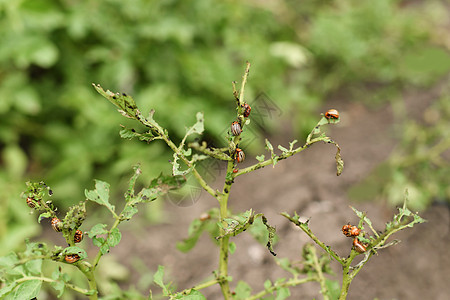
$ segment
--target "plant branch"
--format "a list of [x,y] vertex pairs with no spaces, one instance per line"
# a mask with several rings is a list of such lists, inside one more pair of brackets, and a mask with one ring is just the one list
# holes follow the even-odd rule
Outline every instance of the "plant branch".
[[214,158],[224,161],[228,161],[233,159],[228,155],[223,152],[228,151],[228,148],[216,149],[218,148],[207,148],[207,146],[206,142],[202,142],[201,146],[199,143],[195,142],[194,143],[190,143],[189,142],[188,147]]
[[244,100],[244,95],[245,97],[244,90],[245,92],[245,87],[247,80],[249,72],[250,66],[251,65],[249,61],[248,63],[247,61],[246,66],[247,64],[246,69],[243,76],[242,81],[239,97],[239,106],[242,106],[245,101]]
[[273,293],[280,288],[295,286],[309,282],[314,281],[318,281],[318,278],[314,276],[310,276],[306,278],[299,279],[295,277],[288,280],[289,281],[279,283],[277,282],[272,286],[246,299],[247,300],[255,300],[260,299],[264,296],[268,294],[272,294]]
[[337,261],[341,264],[343,265],[344,263],[343,259],[335,252],[328,246],[327,246],[316,237],[309,228],[308,225],[308,221],[304,223],[303,223],[299,221],[298,217],[291,217],[288,213],[284,212],[280,214],[285,217],[305,232],[314,242],[328,253]]
[[97,300],[98,298],[98,290],[96,280],[94,273],[94,268],[86,266],[85,264],[79,263],[75,266],[86,276],[90,290],[95,291],[94,293],[89,295],[89,299],[92,300]]
[[[223,219],[227,218],[228,210],[228,206],[227,206],[230,190],[233,183],[233,180],[229,181],[225,181],[223,189],[218,198],[220,206],[220,215],[219,220],[224,226],[220,230],[220,234],[224,236],[220,240],[219,268],[218,279],[225,300],[231,299],[231,293],[229,285],[228,272],[229,241],[230,237],[225,234],[226,223]],[[234,166],[234,161],[229,161],[227,165],[227,174],[231,174]]]
[[316,270],[318,277],[318,281],[321,287],[321,293],[324,299],[325,300],[329,300],[329,293],[326,284],[326,279],[323,274],[322,270],[322,266],[320,264],[318,259],[316,250],[314,246],[310,244],[306,245],[309,246],[309,251],[312,255],[313,265],[312,265],[315,270]]

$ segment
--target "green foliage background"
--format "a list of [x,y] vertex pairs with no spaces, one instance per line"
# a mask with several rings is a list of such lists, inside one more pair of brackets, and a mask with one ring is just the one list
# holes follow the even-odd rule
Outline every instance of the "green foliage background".
[[[0,138],[1,155],[0,184],[0,247],[5,253],[39,230],[25,203],[19,196],[27,179],[45,179],[55,192],[56,204],[63,209],[84,198],[83,189],[92,186],[92,178],[100,178],[116,186],[128,176],[132,165],[141,162],[144,180],[148,180],[163,171],[170,172],[170,155],[161,143],[144,144],[119,140],[119,125],[128,122],[91,88],[93,81],[112,90],[132,94],[139,106],[147,110],[156,109],[155,117],[169,130],[172,137],[184,136],[185,125],[193,123],[197,111],[205,112],[207,136],[216,140],[233,118],[234,102],[231,91],[231,81],[240,79],[246,59],[252,62],[252,66],[246,98],[252,99],[263,90],[284,111],[290,111],[289,117],[300,134],[310,127],[316,118],[318,107],[328,94],[346,86],[368,102],[381,101],[387,97],[378,97],[408,84],[429,84],[447,72],[450,66],[440,63],[424,72],[417,59],[430,51],[424,64],[428,66],[436,60],[436,53],[448,60],[448,53],[430,44],[430,29],[441,19],[439,1],[429,1],[427,6],[400,7],[400,2],[392,0],[366,1],[264,1],[175,1],[115,0],[93,1],[58,0],[2,0],[0,4]],[[374,84],[381,87],[368,98],[367,92]]]

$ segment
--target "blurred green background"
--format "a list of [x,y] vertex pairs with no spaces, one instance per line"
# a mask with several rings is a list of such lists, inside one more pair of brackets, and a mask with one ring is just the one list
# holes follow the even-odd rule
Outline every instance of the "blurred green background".
[[[287,120],[299,135],[304,135],[317,119],[317,111],[331,93],[344,89],[349,91],[350,101],[362,101],[368,105],[376,106],[396,98],[400,90],[409,86],[428,87],[444,77],[450,70],[449,46],[450,42],[448,13],[445,1],[428,1],[424,2],[384,0],[370,1],[353,0],[347,1],[211,1],[207,0],[185,1],[106,0],[102,1],[50,0],[1,0],[0,5],[0,141],[1,160],[0,181],[0,254],[6,253],[40,230],[20,194],[27,179],[44,180],[55,192],[54,201],[62,210],[84,198],[84,188],[92,188],[92,179],[99,178],[119,188],[125,185],[133,165],[140,162],[144,171],[141,179],[145,182],[162,171],[171,172],[170,153],[162,143],[147,144],[119,139],[119,124],[130,124],[92,88],[91,83],[100,83],[104,88],[131,94],[143,110],[156,109],[155,119],[168,129],[173,140],[181,140],[186,126],[194,123],[197,110],[205,113],[206,137],[216,141],[234,117],[234,103],[231,86],[232,79],[239,81],[248,59],[252,65],[246,96],[250,103],[261,91],[270,96],[285,114]],[[407,165],[390,162],[382,173],[396,178],[402,195],[405,182],[420,192],[420,178],[415,167],[417,163],[435,176],[428,180],[434,186],[421,196],[419,206],[423,208],[435,198],[449,199],[448,171],[434,172],[424,160],[418,159]],[[428,125],[403,123],[411,132],[402,143],[406,155],[415,155],[414,147],[422,149],[444,140],[448,144],[449,100],[436,101],[434,109],[438,112]],[[385,182],[371,181],[374,194],[386,192]],[[418,141],[411,126],[419,126],[422,137]],[[266,131],[275,133],[277,124],[272,124]]]

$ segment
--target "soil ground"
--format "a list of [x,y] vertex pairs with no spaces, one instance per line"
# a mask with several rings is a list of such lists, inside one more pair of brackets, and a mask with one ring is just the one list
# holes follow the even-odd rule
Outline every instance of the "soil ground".
[[[302,246],[309,241],[306,235],[278,213],[285,211],[292,215],[296,211],[299,215],[310,218],[310,227],[320,239],[332,247],[342,256],[347,256],[351,247],[351,240],[343,236],[340,229],[346,222],[357,223],[358,219],[348,205],[352,205],[361,211],[366,211],[377,229],[381,231],[397,210],[380,202],[350,203],[347,194],[349,187],[363,179],[372,169],[389,156],[396,143],[391,133],[393,120],[389,105],[370,110],[361,104],[343,101],[337,97],[327,103],[327,108],[334,107],[341,112],[342,122],[331,129],[330,136],[341,145],[345,168],[343,174],[337,178],[334,161],[335,147],[327,144],[316,144],[299,155],[279,163],[275,168],[267,167],[246,176],[238,177],[231,192],[230,203],[231,209],[236,212],[251,209],[265,214],[272,225],[276,226],[280,240],[274,248],[279,258],[300,259]],[[402,240],[398,245],[382,250],[368,262],[350,286],[349,299],[432,299],[439,300],[450,299],[450,261],[448,249],[450,249],[450,213],[448,205],[436,204],[420,214],[429,222],[401,232],[394,238]],[[190,287],[211,276],[217,267],[218,257],[217,248],[206,234],[200,240],[196,247],[188,253],[182,253],[175,249],[176,242],[186,238],[189,223],[209,209],[216,206],[215,200],[203,192],[198,201],[187,207],[176,206],[168,202],[164,203],[167,223],[147,227],[134,235],[124,233],[122,244],[112,251],[122,263],[131,264],[133,257],[140,257],[149,270],[155,271],[159,263],[166,266],[168,276],[177,286],[179,290]],[[231,240],[237,244],[237,251],[230,257],[230,274],[233,278],[233,288],[240,279],[250,284],[255,292],[263,289],[265,279],[273,280],[290,275],[275,264],[273,256],[245,232]],[[440,88],[425,93],[413,92],[405,94],[404,99],[412,117],[420,117],[420,112],[428,105]],[[308,283],[291,289],[291,299],[322,299],[318,283]],[[202,290],[208,299],[222,299],[219,288],[215,286]],[[289,133],[271,140],[273,145],[286,145],[295,138]],[[330,279],[341,280],[341,271],[337,262],[331,262],[337,276]]]

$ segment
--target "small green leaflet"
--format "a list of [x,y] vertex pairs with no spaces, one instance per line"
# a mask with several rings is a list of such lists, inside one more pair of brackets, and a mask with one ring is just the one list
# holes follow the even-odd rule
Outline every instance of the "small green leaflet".
[[278,161],[277,156],[274,152],[274,150],[272,144],[266,139],[265,138],[266,149],[271,153],[271,157],[273,165],[273,168],[277,163]]
[[[100,248],[102,254],[106,254],[110,248],[114,247],[120,242],[121,238],[121,234],[118,228],[114,228],[108,235],[108,230],[105,229],[107,225],[105,224],[97,224],[87,233],[89,237],[93,240],[94,245]],[[103,237],[99,237],[99,235],[107,235],[106,239]]]
[[38,222],[39,223],[41,223],[42,220],[48,218],[50,218],[52,216],[50,212],[44,212],[46,213],[42,213],[39,215]]
[[270,290],[268,289],[272,287],[272,282],[268,279],[264,282],[264,286],[265,290]]
[[229,244],[229,248],[230,254],[233,254],[235,252],[236,248],[236,244],[234,242],[230,242]]
[[95,237],[95,236],[103,234],[107,234],[109,232],[105,229],[107,225],[105,224],[96,224],[95,226],[91,228],[91,230],[87,232],[88,236],[91,238]]
[[218,236],[218,228],[215,223],[217,221],[212,219],[202,221],[198,219],[194,219],[189,227],[188,234],[188,238],[187,238],[180,242],[178,242],[176,246],[179,251],[186,252],[190,251],[196,244],[198,240],[204,231],[208,232],[212,236]]
[[340,294],[340,285],[338,281],[326,279],[325,282],[328,292],[328,297],[329,295],[330,299],[338,299]]
[[276,293],[276,297],[275,300],[282,300],[287,299],[290,295],[290,290],[286,287],[282,288],[279,288]]
[[107,243],[109,247],[114,247],[120,243],[121,238],[121,234],[118,228],[114,228],[109,235],[107,239]]
[[231,218],[227,218],[223,220],[226,224],[218,223],[218,225],[224,230],[223,234],[215,238],[218,240],[226,236],[235,236],[240,233],[249,228],[249,226],[253,224],[255,217],[259,217],[261,214],[254,215],[253,211],[251,209],[240,215],[234,216]]
[[297,140],[293,140],[293,141],[289,143],[290,147],[289,151],[293,151],[294,149],[293,150],[294,145],[299,141]]
[[283,153],[287,153],[290,151],[288,149],[280,145],[278,145],[278,149],[282,151]]
[[[63,273],[61,273],[61,268],[57,268],[52,274],[51,278],[56,281],[50,283],[53,288],[60,293],[56,296],[59,298],[62,296],[65,290],[65,282],[66,282],[71,279],[70,278],[66,278],[70,275]],[[67,279],[69,280],[64,280]]]
[[234,299],[239,300],[244,300],[250,297],[252,289],[251,288],[247,283],[243,281],[239,281],[235,289],[235,291],[236,295],[235,295]]
[[115,207],[109,203],[109,191],[110,185],[106,182],[98,180],[95,180],[95,190],[85,190],[85,195],[87,199],[97,203],[106,206],[115,216]]
[[163,290],[163,294],[164,296],[168,296],[170,295],[170,291],[168,286],[165,285],[163,281],[164,273],[164,266],[159,265],[158,268],[157,272],[154,275],[153,279],[154,283],[161,287]]

